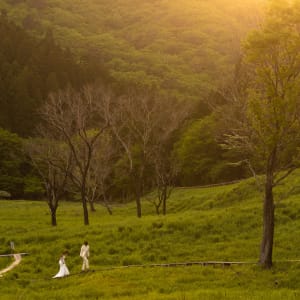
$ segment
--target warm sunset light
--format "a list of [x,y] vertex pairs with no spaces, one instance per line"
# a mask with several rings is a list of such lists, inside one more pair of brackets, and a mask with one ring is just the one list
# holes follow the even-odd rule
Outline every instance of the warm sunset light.
[[0,0],[0,286],[0,300],[82,300],[86,299],[121,300],[300,300],[299,269],[300,188],[300,0],[80,0]]

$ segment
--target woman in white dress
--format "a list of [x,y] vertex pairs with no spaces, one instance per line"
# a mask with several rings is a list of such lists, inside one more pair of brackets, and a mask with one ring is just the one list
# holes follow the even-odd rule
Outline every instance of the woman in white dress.
[[65,260],[67,253],[68,252],[64,252],[60,258],[59,260],[59,264],[60,268],[58,273],[54,276],[52,277],[54,278],[58,278],[68,276],[70,273],[66,265]]

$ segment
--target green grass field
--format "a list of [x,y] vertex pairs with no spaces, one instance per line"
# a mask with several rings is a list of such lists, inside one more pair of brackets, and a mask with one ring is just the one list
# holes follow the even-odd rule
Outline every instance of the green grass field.
[[[276,220],[274,254],[274,268],[269,271],[263,270],[255,264],[251,265],[233,266],[137,267],[114,269],[108,268],[129,265],[197,261],[217,260],[240,261],[258,261],[261,234],[261,221],[262,197],[256,190],[254,180],[249,180],[228,186],[200,189],[176,189],[168,203],[168,216],[156,216],[150,202],[143,201],[143,218],[139,219],[135,216],[135,205],[131,204],[114,208],[112,216],[108,215],[105,209],[99,206],[96,212],[90,214],[90,226],[83,226],[81,203],[70,203],[62,202],[58,210],[58,226],[54,228],[50,226],[50,215],[45,203],[37,201],[0,201],[0,254],[9,252],[9,241],[14,240],[17,251],[31,253],[24,257],[20,265],[0,279],[0,299],[70,299],[139,299],[152,300],[156,299],[183,300],[206,299],[300,299],[300,263],[286,263],[281,261],[288,259],[300,259],[300,200],[300,189],[296,187],[300,179],[300,172],[296,172],[276,192]],[[89,241],[91,249],[90,265],[95,272],[80,274],[81,260],[79,256],[80,247],[85,238]],[[70,252],[66,260],[72,276],[61,279],[50,279],[58,270],[58,260],[61,252],[66,249]],[[9,259],[0,257],[0,269],[10,263]],[[294,191],[288,193],[292,186]]]

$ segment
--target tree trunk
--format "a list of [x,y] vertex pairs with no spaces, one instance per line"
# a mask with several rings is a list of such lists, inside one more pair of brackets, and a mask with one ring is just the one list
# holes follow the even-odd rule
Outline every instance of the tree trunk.
[[[104,191],[103,196],[104,206],[105,206],[110,216],[111,215],[113,214],[113,213],[111,208],[109,204],[110,201],[107,200],[106,194]],[[111,200],[111,197],[110,198]]]
[[275,155],[274,152],[271,156],[268,166],[266,177],[265,192],[263,208],[263,233],[261,245],[260,263],[264,268],[268,269],[272,267],[272,253],[273,249],[274,227],[274,213],[275,209],[273,195],[273,168],[275,161]]
[[56,211],[57,211],[58,203],[57,197],[54,191],[55,190],[48,189],[47,192],[47,203],[50,210],[51,216],[51,225],[53,226],[57,226]]
[[106,208],[110,216],[111,215],[113,214],[112,210],[109,205],[106,205]]
[[167,211],[167,187],[165,187],[164,186],[162,195],[163,207],[163,215],[166,215]]
[[160,209],[159,211],[160,205],[158,204],[154,204],[155,206],[157,216],[158,215],[160,215]]
[[84,225],[89,225],[89,217],[88,213],[87,202],[84,188],[81,193],[82,201],[83,208],[84,220]]
[[142,195],[141,191],[142,189],[141,187],[140,180],[137,180],[135,186],[135,195],[136,205],[137,213],[137,217],[140,218],[142,217],[141,200],[141,193]]
[[92,212],[96,212],[95,206],[94,205],[94,201],[92,200],[89,201],[90,207],[90,211]]
[[137,194],[136,197],[136,203],[137,213],[137,217],[140,218],[142,217],[141,203],[141,199],[139,194]]
[[51,208],[51,222],[52,226],[57,226],[56,211],[56,209],[55,208]]

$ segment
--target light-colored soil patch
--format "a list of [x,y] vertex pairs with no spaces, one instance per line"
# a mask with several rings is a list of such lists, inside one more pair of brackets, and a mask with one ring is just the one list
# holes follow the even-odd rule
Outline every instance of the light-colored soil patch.
[[0,270],[0,277],[4,276],[2,275],[8,272],[14,268],[21,262],[22,258],[20,254],[16,254],[12,255],[14,256],[14,262],[4,269]]

